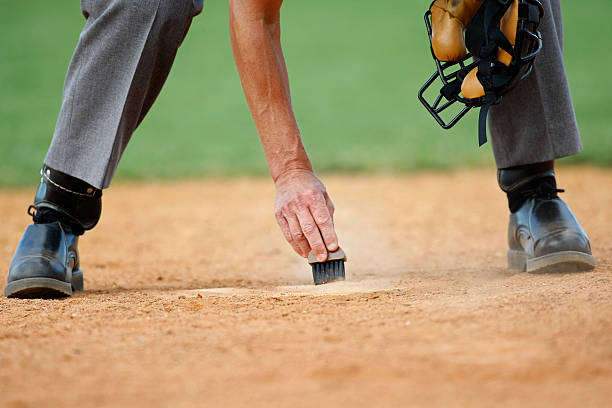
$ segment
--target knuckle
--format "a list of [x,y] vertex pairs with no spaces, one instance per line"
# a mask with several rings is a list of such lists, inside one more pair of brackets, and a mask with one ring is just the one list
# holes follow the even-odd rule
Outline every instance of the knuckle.
[[302,199],[296,201],[294,207],[297,211],[304,211],[306,208],[307,210],[307,199],[306,201],[303,197]]
[[288,209],[289,212],[294,214],[299,211],[306,207],[305,206],[302,201],[296,199],[289,204]]
[[284,205],[280,210],[280,212],[281,216],[285,217],[289,217],[290,215],[294,213],[290,207],[289,205]]
[[306,189],[299,195],[305,200],[311,201],[320,193],[316,190],[312,189]]
[[326,213],[317,213],[314,217],[315,220],[318,225],[328,225],[331,219],[330,215]]
[[294,240],[300,240],[304,238],[304,233],[303,235],[302,231],[294,231],[290,233],[292,234],[291,235]]
[[308,235],[309,235],[315,232],[316,230],[316,228],[314,224],[310,223],[305,223],[302,227],[304,233]]

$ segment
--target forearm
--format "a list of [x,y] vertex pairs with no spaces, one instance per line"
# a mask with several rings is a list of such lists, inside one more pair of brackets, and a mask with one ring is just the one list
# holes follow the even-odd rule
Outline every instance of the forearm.
[[233,53],[246,97],[266,155],[272,177],[276,181],[282,174],[292,170],[313,170],[302,143],[298,126],[292,109],[288,77],[280,40],[280,7],[282,0],[253,1],[249,0],[230,0],[230,30]]

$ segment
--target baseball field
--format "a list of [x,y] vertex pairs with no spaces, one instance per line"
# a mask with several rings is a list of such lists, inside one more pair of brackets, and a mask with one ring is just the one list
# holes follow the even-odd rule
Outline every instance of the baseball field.
[[[227,26],[227,1],[206,1],[204,13],[195,19],[160,98],[133,137],[111,188],[104,192],[102,220],[79,242],[86,290],[63,300],[26,300],[0,298],[0,407],[477,407],[606,407],[612,404],[612,156],[610,97],[612,89],[609,16],[612,11],[609,1],[563,2],[566,63],[585,152],[559,162],[558,179],[562,194],[590,237],[598,267],[586,273],[530,274],[506,269],[507,199],[497,186],[490,144],[477,149],[476,114],[471,113],[451,132],[441,131],[416,100],[416,91],[433,69],[422,19],[426,2],[343,0],[285,1],[282,13],[284,50],[291,81],[293,104],[307,149],[336,206],[335,225],[347,259],[348,280],[314,287],[309,265],[292,251],[276,226],[273,210],[274,190],[232,59]],[[62,82],[83,21],[78,2],[0,2],[0,280],[7,269],[24,228],[32,221],[25,211],[30,206],[61,102]]]
[[[271,211],[272,183],[264,179],[214,180],[173,183],[120,184],[107,194],[102,224],[81,242],[86,292],[61,301],[0,299],[0,406],[13,407],[281,407],[343,406],[366,407],[606,407],[612,400],[612,252],[610,238],[612,191],[610,170],[584,167],[559,170],[566,198],[590,235],[599,267],[589,273],[534,275],[505,269],[506,205],[491,171],[479,170],[417,175],[327,176],[329,192],[336,198],[338,234],[348,256],[349,281],[314,287],[309,266],[292,252],[279,233]],[[17,240],[29,220],[22,208],[32,199],[30,190],[1,195],[0,264],[8,265]]]

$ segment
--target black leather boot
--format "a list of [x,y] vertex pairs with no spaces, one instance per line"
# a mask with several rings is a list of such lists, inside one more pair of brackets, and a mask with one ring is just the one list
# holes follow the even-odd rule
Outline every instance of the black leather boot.
[[42,171],[41,183],[35,196],[34,203],[28,210],[34,221],[33,225],[28,226],[17,248],[10,266],[4,293],[7,297],[30,298],[52,298],[72,295],[73,290],[83,291],[83,274],[80,268],[78,249],[78,237],[95,226],[99,219],[101,211],[101,191],[80,180],[45,166]]
[[498,170],[498,182],[502,190],[507,193],[511,212],[508,231],[509,248],[508,253],[508,268],[530,272],[571,272],[591,269],[595,267],[595,260],[592,255],[589,239],[565,202],[558,197],[558,192],[564,191],[557,189],[552,161]]

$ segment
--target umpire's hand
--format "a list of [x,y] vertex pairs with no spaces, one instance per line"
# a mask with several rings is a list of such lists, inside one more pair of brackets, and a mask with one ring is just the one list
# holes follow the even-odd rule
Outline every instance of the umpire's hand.
[[286,239],[297,253],[306,258],[311,249],[320,263],[327,259],[327,249],[334,252],[338,247],[338,241],[333,222],[334,206],[322,182],[310,170],[293,170],[284,173],[275,180],[276,189],[275,212],[277,221]]

